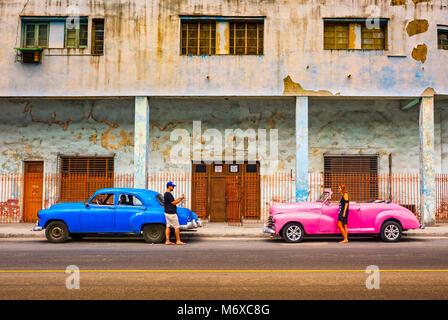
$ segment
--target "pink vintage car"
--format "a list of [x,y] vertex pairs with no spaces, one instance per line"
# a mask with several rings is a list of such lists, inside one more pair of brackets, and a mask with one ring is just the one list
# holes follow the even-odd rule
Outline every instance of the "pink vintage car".
[[[337,226],[338,208],[338,203],[330,203],[331,191],[325,191],[316,202],[303,202],[273,205],[270,209],[270,215],[263,231],[266,233],[279,235],[287,242],[298,242],[302,241],[304,236],[309,235],[328,235],[341,234]],[[385,241],[398,241],[401,237],[403,231],[422,228],[414,214],[409,210],[401,206],[391,202],[383,201],[373,201],[375,202],[363,203],[350,202],[348,220],[348,228],[349,234],[378,235]]]

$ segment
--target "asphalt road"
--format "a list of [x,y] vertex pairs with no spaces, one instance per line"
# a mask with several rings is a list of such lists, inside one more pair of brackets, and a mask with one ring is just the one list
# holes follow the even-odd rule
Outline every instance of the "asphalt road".
[[[52,244],[40,239],[0,239],[0,299],[257,299],[448,299],[448,238],[406,238],[398,243],[386,243],[371,239],[356,239],[345,245],[338,244],[336,240],[308,240],[299,244],[286,244],[280,240],[270,239],[202,239],[189,236],[187,246],[150,245],[137,238],[91,238],[59,244]],[[66,279],[70,276],[64,272],[69,265],[76,265],[80,271],[80,289],[66,289]],[[379,267],[379,289],[369,289],[365,286],[368,275],[365,270],[370,264]]]

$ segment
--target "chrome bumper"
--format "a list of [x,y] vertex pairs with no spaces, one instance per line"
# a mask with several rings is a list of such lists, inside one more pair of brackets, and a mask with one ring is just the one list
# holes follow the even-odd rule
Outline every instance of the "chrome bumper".
[[272,229],[266,226],[268,225],[264,224],[263,229],[263,233],[271,234],[275,234],[275,230]]
[[43,230],[42,226],[39,225],[39,221],[37,220],[35,225],[32,230],[33,231],[41,231]]
[[182,230],[189,230],[204,226],[203,225],[201,218],[196,221],[194,220],[187,223],[187,225],[181,225],[180,228]]

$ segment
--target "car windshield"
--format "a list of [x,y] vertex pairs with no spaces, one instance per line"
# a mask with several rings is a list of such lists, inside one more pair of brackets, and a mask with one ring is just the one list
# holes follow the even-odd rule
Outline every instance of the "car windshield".
[[327,192],[323,192],[319,197],[317,200],[318,202],[322,202],[326,200],[325,199],[329,196],[330,193],[326,191]]

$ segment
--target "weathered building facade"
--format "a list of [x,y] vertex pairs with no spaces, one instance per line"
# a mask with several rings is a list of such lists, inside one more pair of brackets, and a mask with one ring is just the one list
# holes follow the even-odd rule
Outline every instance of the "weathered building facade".
[[[193,172],[193,160],[217,163],[220,156],[233,163],[243,154],[243,161],[259,163],[258,173],[264,175],[279,171],[290,172],[295,176],[296,199],[305,199],[309,191],[308,173],[339,169],[349,171],[358,165],[361,171],[382,173],[399,172],[418,173],[420,177],[421,211],[427,223],[434,223],[435,173],[448,173],[448,2],[443,0],[363,1],[307,0],[224,0],[220,1],[204,0],[120,0],[50,1],[2,0],[0,4],[0,29],[4,41],[0,56],[0,161],[1,173],[24,173],[28,162],[39,162],[44,173],[58,173],[76,159],[113,159],[111,171],[135,174],[135,186],[147,186],[147,174],[162,172]],[[239,144],[231,138],[229,154],[226,130],[241,130],[248,139]],[[265,130],[266,152],[252,154],[248,149],[252,142],[260,149],[260,130]],[[190,150],[185,161],[172,161],[177,151]],[[367,169],[361,169],[367,156],[369,162]],[[188,140],[179,140],[183,134],[188,134]]]

